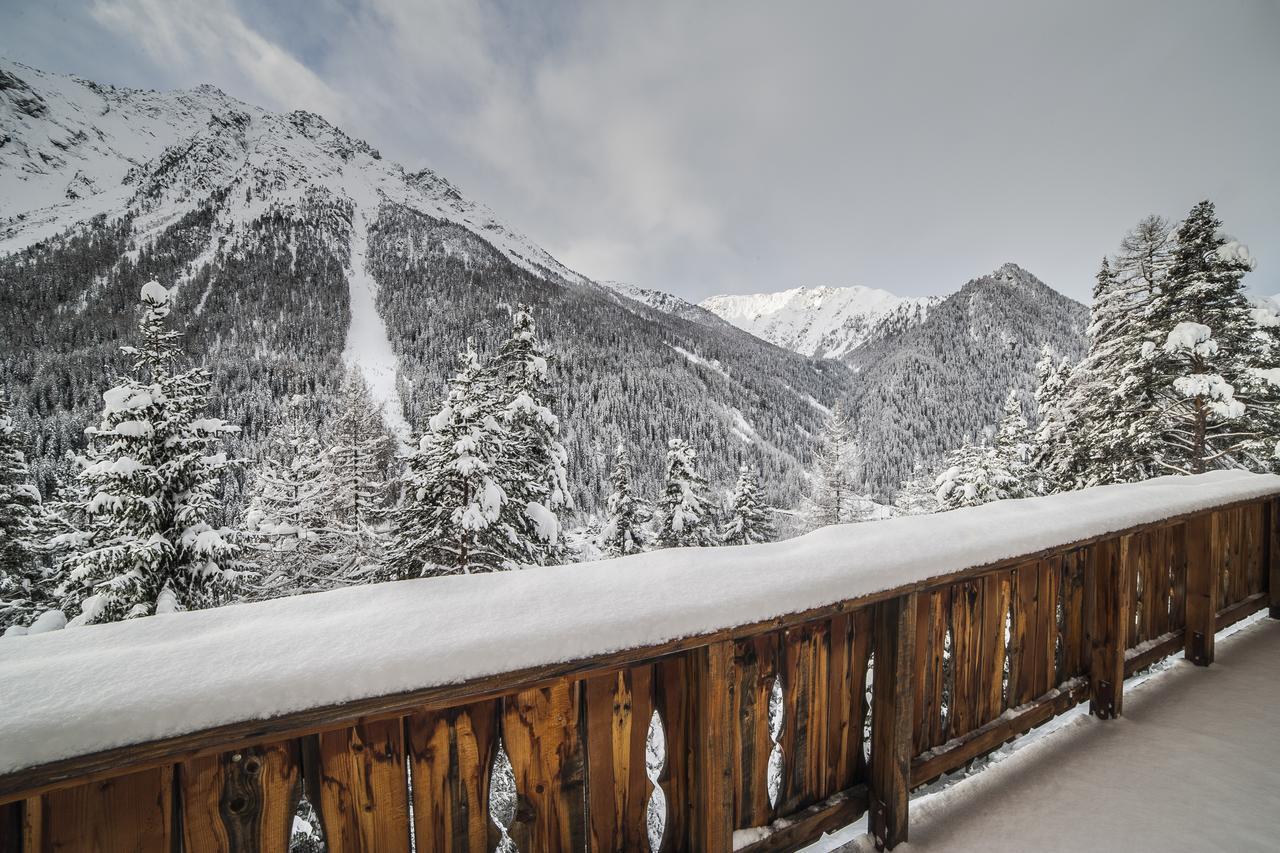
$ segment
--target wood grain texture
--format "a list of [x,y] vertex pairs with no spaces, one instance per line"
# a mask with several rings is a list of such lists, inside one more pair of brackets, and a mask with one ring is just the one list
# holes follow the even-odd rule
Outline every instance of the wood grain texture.
[[108,780],[53,792],[41,798],[36,821],[29,821],[28,850],[85,853],[171,853],[174,843],[172,821],[173,772],[170,767],[138,772]]
[[654,704],[651,666],[641,666],[621,670],[610,676],[598,676],[584,681],[589,829],[589,849],[593,851],[649,851],[646,817],[646,807],[652,788],[646,769],[646,740]]
[[493,699],[439,711],[426,711],[409,716],[406,725],[409,759],[413,779],[412,796],[416,850],[434,853],[483,853],[494,848],[498,840],[497,830],[490,819],[489,794],[498,735],[499,703]]
[[915,625],[918,607],[916,593],[878,604],[875,615],[873,697],[869,792],[869,828],[876,842],[877,849],[890,849],[908,839],[908,805],[911,782],[913,683],[911,668],[914,659]]
[[1267,504],[1266,522],[1267,532],[1265,539],[1267,544],[1266,559],[1268,569],[1269,617],[1280,619],[1280,500],[1269,500]]
[[730,715],[733,721],[731,752],[739,758],[733,765],[734,813],[734,827],[741,828],[765,826],[775,817],[768,794],[768,767],[774,744],[770,731],[769,706],[773,685],[779,671],[780,634],[774,633],[737,641],[734,645],[734,664],[737,682]]
[[943,699],[946,688],[946,669],[944,665],[944,656],[947,631],[950,623],[951,585],[917,595],[917,640],[914,652],[916,660],[913,669],[916,679],[913,695],[914,752],[921,753],[947,741],[942,712]]
[[1098,543],[1093,549],[1092,572],[1092,593],[1090,597],[1091,625],[1090,713],[1101,719],[1113,719],[1122,713],[1126,626],[1131,610],[1131,589],[1121,560],[1125,549],[1124,537],[1119,541]]
[[1185,649],[1186,658],[1196,665],[1207,666],[1213,662],[1215,649],[1215,620],[1222,586],[1221,575],[1221,549],[1215,547],[1215,531],[1222,528],[1214,521],[1218,513],[1207,513],[1186,522],[1186,586],[1185,609],[1186,620]]
[[409,853],[410,838],[403,728],[403,717],[391,720],[360,723],[352,727],[320,734],[317,739],[317,771],[319,795],[314,794],[308,778],[308,797],[320,818],[330,853]]
[[582,851],[586,845],[584,750],[580,733],[580,683],[564,679],[547,687],[524,691],[504,700],[502,724],[503,744],[510,759],[517,790],[517,808],[510,834],[519,849],[530,851]]
[[866,813],[868,798],[866,784],[860,784],[786,818],[785,824],[775,827],[769,835],[761,840],[736,849],[734,853],[778,853],[797,850],[817,840],[824,834],[848,825]]
[[779,812],[785,814],[800,810],[824,798],[824,790],[829,748],[827,741],[827,718],[831,710],[828,706],[832,639],[830,622],[824,620],[787,630],[783,644],[784,667],[783,681],[785,709],[781,743],[784,760]]
[[295,810],[302,793],[302,778],[299,746],[294,740],[281,744],[253,747],[220,755],[193,759],[178,767],[181,826],[185,853],[257,851],[264,853],[287,853]]

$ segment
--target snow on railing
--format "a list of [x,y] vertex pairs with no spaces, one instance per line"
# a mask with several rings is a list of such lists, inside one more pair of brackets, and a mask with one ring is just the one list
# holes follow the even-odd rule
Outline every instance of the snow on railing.
[[[60,787],[23,807],[57,810],[91,778],[128,778],[145,790],[179,781],[176,810],[243,785],[256,786],[253,815],[222,813],[221,821],[274,821],[293,807],[266,809],[274,797],[291,797],[300,778],[331,836],[346,819],[371,821],[407,844],[410,799],[420,846],[488,831],[488,782],[498,733],[512,764],[521,806],[509,831],[523,850],[575,846],[584,832],[619,850],[642,844],[650,783],[645,774],[645,737],[655,710],[667,743],[660,785],[674,849],[725,849],[752,839],[760,849],[785,849],[870,808],[873,830],[891,845],[905,837],[906,792],[1090,697],[1099,716],[1118,714],[1125,671],[1181,649],[1208,663],[1215,624],[1267,605],[1275,589],[1271,543],[1280,476],[1215,472],[821,530],[787,542],[729,548],[668,550],[588,564],[392,583],[0,640],[0,803]],[[783,685],[782,770],[772,797],[764,780],[775,743],[767,711],[776,681]],[[863,741],[868,663],[875,654],[870,739]],[[245,752],[275,776],[244,778]],[[431,786],[404,785],[406,762],[414,779],[435,778]]]

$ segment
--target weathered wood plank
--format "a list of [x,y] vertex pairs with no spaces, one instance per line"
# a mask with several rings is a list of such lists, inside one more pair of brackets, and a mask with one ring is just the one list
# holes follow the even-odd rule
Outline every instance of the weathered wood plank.
[[321,733],[316,740],[317,749],[315,774],[319,790],[317,796],[309,784],[307,795],[322,822],[329,853],[409,853],[410,837],[404,742],[404,719],[364,722],[344,729]]
[[588,811],[589,817],[588,840],[591,851],[649,851],[645,809],[652,787],[646,771],[646,740],[654,705],[651,666],[640,666],[620,670],[612,676],[598,676],[584,681]]
[[1057,679],[1059,683],[1084,674],[1088,657],[1084,605],[1084,579],[1087,554],[1084,548],[1064,554],[1062,586],[1063,618],[1063,651]]
[[1186,548],[1187,540],[1186,523],[1168,526],[1167,550],[1170,578],[1169,614],[1168,627],[1172,632],[1186,627],[1186,610],[1187,553]]
[[[861,705],[865,688],[865,670],[857,666],[853,621],[851,614],[844,614],[831,619],[826,708],[826,752],[824,774],[819,793],[823,801],[855,783],[862,755]],[[863,673],[863,681],[857,682],[858,673]]]
[[998,718],[960,738],[945,750],[930,752],[915,758],[911,766],[912,787],[918,787],[958,768],[1057,716],[1088,698],[1088,684],[1082,679],[1073,679],[1035,702],[1025,706],[1012,716]]
[[732,849],[733,821],[733,757],[730,752],[732,693],[736,691],[732,642],[725,641],[668,659],[658,664],[657,699],[666,734],[667,758],[659,781],[667,801],[667,820],[660,848],[662,852],[702,850],[726,853]]
[[1215,514],[1207,513],[1186,522],[1186,589],[1185,608],[1186,618],[1185,657],[1197,665],[1206,666],[1212,663],[1214,656],[1215,617],[1219,606],[1219,596],[1222,588],[1219,557],[1215,553]]
[[916,592],[876,605],[874,642],[874,672],[869,794],[869,828],[876,841],[877,849],[891,849],[908,838],[908,804],[911,779],[912,735],[911,711],[913,707],[911,667],[914,658],[915,626],[917,607]]
[[989,575],[981,579],[981,616],[979,632],[979,655],[975,676],[978,696],[976,721],[979,726],[1000,715],[1003,711],[1004,694],[1003,685],[1005,658],[1005,623],[1009,612],[1012,583],[1009,574]]
[[297,741],[288,741],[281,744],[254,747],[217,756],[195,758],[178,767],[182,835],[185,853],[225,851],[260,851],[264,853],[287,853],[295,810],[302,793],[301,761]]
[[1121,553],[1125,547],[1123,538],[1119,541],[1102,542],[1095,545],[1091,567],[1093,576],[1092,593],[1089,597],[1091,616],[1090,712],[1102,720],[1118,717],[1122,710],[1125,651],[1125,626],[1131,606],[1130,595],[1131,588],[1123,569]]
[[779,634],[768,634],[737,641],[734,646],[737,687],[732,697],[731,719],[735,720],[731,751],[740,759],[733,764],[735,829],[767,825],[772,820],[773,812],[768,793],[768,765],[774,744],[770,731],[769,706],[773,685],[778,674]]
[[1268,578],[1269,604],[1269,617],[1280,619],[1280,500],[1273,499],[1267,502],[1267,513],[1266,517],[1267,533],[1264,539],[1266,543],[1266,558]]
[[952,585],[950,625],[952,634],[951,658],[952,680],[949,708],[948,733],[950,737],[961,736],[976,727],[980,722],[977,717],[980,690],[978,682],[978,667],[980,662],[981,646],[979,636],[981,624],[981,581],[976,579]]
[[790,815],[764,839],[736,849],[734,853],[780,853],[799,849],[819,839],[823,834],[848,825],[866,813],[868,797],[866,784],[861,784],[833,796],[798,813]]
[[426,711],[412,715],[406,721],[409,758],[412,776],[413,823],[417,850],[444,853],[486,853],[498,843],[496,828],[490,819],[489,795],[498,734],[499,703],[495,699],[438,711]]
[[917,683],[913,692],[915,709],[913,716],[914,728],[914,752],[921,753],[944,742],[942,708],[945,683],[944,654],[947,631],[950,619],[950,586],[918,594],[916,661],[914,668]]
[[778,810],[782,815],[800,810],[822,799],[828,755],[827,726],[831,653],[831,623],[823,620],[788,630],[783,641],[783,684],[785,709],[781,744],[784,757],[783,778]]
[[520,850],[581,851],[586,844],[584,752],[579,729],[580,683],[565,679],[546,687],[521,692],[503,701],[502,733],[504,746],[510,759],[517,790],[516,816],[510,831],[512,839]]
[[1058,637],[1058,584],[1061,574],[1062,557],[1057,556],[1045,558],[1037,562],[1038,581],[1037,604],[1037,641],[1038,655],[1036,667],[1035,695],[1039,696],[1052,689],[1056,682],[1057,662],[1056,650]]
[[172,818],[173,768],[156,768],[54,792],[43,796],[38,812],[38,830],[33,820],[27,849],[35,851],[83,851],[87,853],[105,853],[119,851],[142,853],[171,853],[174,845]]

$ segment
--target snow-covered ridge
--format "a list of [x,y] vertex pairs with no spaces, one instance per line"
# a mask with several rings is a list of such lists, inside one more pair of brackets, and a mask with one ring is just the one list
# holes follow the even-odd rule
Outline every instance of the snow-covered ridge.
[[929,309],[941,300],[937,297],[904,298],[880,289],[855,286],[842,288],[830,287],[801,287],[773,293],[711,296],[697,304],[736,326],[767,341],[808,356],[838,358],[864,343],[889,322],[896,328],[922,322]]
[[[941,514],[831,527],[789,541],[739,547],[665,550],[596,563],[390,583],[0,640],[0,773],[217,726],[662,643],[782,616],[1214,506],[1280,493],[1280,476],[1225,472],[1095,488],[1048,497],[995,503]],[[500,614],[501,631],[476,613]]]
[[121,88],[43,71],[0,57],[0,200],[0,255],[18,250],[102,213],[114,217],[132,212],[142,233],[169,223],[223,191],[227,197],[219,213],[219,225],[232,232],[274,207],[293,208],[318,194],[342,204],[381,198],[465,227],[484,238],[516,264],[541,275],[550,273],[578,283],[584,280],[525,237],[500,221],[490,209],[465,198],[451,183],[428,169],[413,174],[311,112],[279,114],[237,100],[210,86],[165,92]]

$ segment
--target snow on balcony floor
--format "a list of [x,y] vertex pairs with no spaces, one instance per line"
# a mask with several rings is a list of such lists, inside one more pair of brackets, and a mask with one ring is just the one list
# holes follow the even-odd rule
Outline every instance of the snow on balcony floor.
[[[1216,663],[1204,670],[1179,659],[1170,669],[1140,683],[1126,682],[1123,718],[1104,722],[1078,713],[1056,732],[1036,739],[975,774],[943,790],[912,799],[908,843],[896,850],[999,853],[1076,850],[1177,853],[1181,851],[1275,851],[1280,849],[1280,639],[1280,622],[1264,617],[1217,641]],[[875,849],[856,824],[810,849],[853,853]]]

